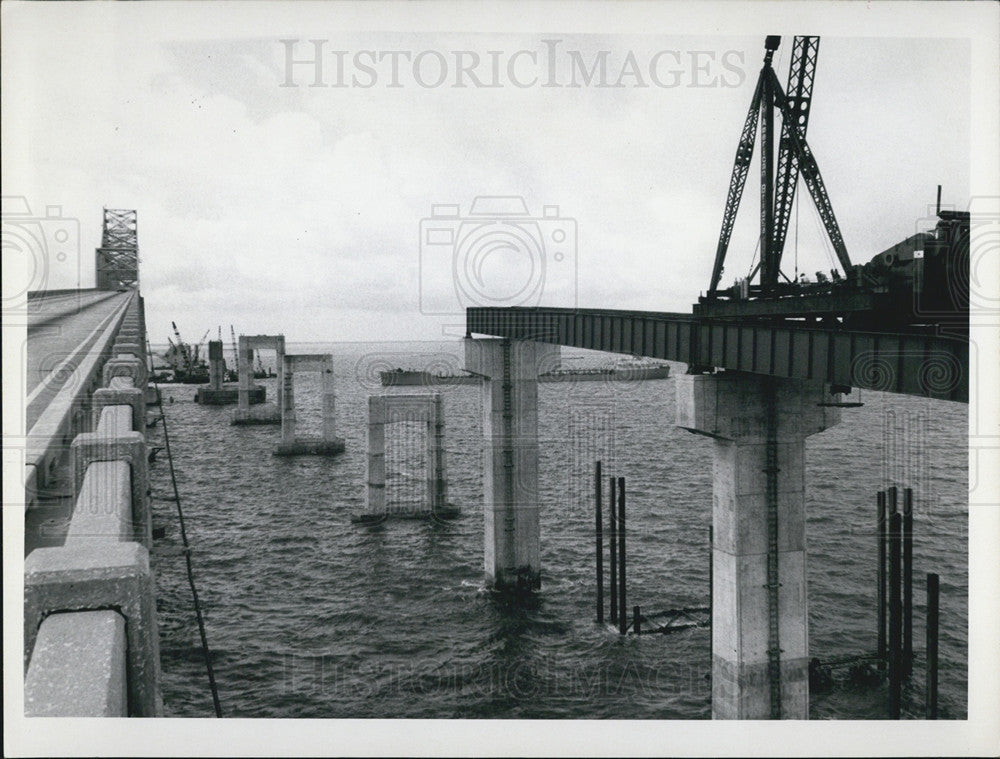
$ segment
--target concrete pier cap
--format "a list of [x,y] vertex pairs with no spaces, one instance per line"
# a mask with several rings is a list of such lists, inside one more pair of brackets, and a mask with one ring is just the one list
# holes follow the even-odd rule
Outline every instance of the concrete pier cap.
[[540,544],[540,510],[538,476],[538,375],[558,365],[559,346],[524,340],[465,338],[465,369],[483,378],[482,388],[484,451],[484,572],[486,583],[499,591],[531,591],[541,587]]
[[693,432],[717,438],[745,442],[765,440],[767,435],[765,394],[769,386],[774,389],[778,437],[805,437],[822,431],[840,422],[840,408],[822,405],[842,401],[842,395],[829,393],[829,384],[817,381],[770,377],[740,372],[724,372],[710,375],[678,375],[675,385],[677,396],[676,425]]
[[[808,614],[805,522],[805,439],[840,422],[840,409],[826,405],[841,400],[822,382],[730,372],[708,375],[678,375],[676,426],[715,439],[713,461],[712,716],[717,719],[808,719]],[[770,627],[771,615],[777,615],[777,628]]]

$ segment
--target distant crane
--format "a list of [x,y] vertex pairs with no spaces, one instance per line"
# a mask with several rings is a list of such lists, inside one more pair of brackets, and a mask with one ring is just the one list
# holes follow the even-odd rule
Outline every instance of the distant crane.
[[210,333],[210,328],[206,330],[206,331],[199,342],[195,347],[194,352],[194,361],[198,361],[199,356],[201,347],[205,344],[207,338]]
[[236,334],[233,325],[230,325],[234,363],[234,367],[231,371],[230,375],[230,379],[234,381],[238,379],[239,360],[238,345]]
[[193,368],[193,364],[192,357],[180,334],[175,322],[171,320],[171,323],[175,337],[177,341],[177,347],[184,362],[188,373],[192,372]]

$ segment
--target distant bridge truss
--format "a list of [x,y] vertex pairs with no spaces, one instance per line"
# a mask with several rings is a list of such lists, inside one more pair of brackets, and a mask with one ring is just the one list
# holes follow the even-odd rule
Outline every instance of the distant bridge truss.
[[102,244],[96,251],[96,288],[102,290],[114,290],[137,287],[139,282],[138,267],[137,214],[135,210],[113,209],[104,208]]

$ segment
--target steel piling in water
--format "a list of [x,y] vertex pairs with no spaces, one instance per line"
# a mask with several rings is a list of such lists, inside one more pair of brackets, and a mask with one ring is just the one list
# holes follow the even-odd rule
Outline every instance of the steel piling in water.
[[617,553],[617,493],[615,479],[612,475],[609,479],[610,498],[609,513],[609,541],[610,563],[610,618],[613,623],[618,622],[618,606],[617,593],[618,585],[617,580],[618,576]]
[[602,623],[604,619],[603,578],[603,533],[602,500],[602,462],[597,460],[595,468],[595,524],[596,546],[596,617],[598,623]]
[[641,611],[640,606],[636,605],[633,608],[633,630],[636,635],[641,634]]
[[618,500],[618,522],[617,526],[619,562],[619,616],[620,634],[626,634],[627,625],[626,584],[626,546],[625,523],[625,507],[626,503],[625,488],[625,477],[618,477],[618,484],[619,491]]
[[926,675],[925,718],[929,720],[936,720],[938,716],[938,643],[939,621],[939,575],[932,573],[927,573],[926,651]]
[[878,668],[881,673],[886,670],[887,645],[886,636],[887,631],[886,564],[887,555],[886,551],[887,531],[886,496],[885,491],[878,491],[877,496],[877,522],[878,542],[877,559],[878,563],[877,580],[877,626]]
[[905,488],[903,492],[902,533],[902,568],[903,572],[902,609],[903,630],[902,635],[902,676],[909,677],[912,671],[913,647],[913,606],[912,602],[913,590],[913,513],[912,488]]
[[889,719],[900,719],[901,707],[902,663],[902,648],[901,559],[901,515],[895,511],[895,488],[891,488],[889,497],[890,503],[889,548],[889,699]]

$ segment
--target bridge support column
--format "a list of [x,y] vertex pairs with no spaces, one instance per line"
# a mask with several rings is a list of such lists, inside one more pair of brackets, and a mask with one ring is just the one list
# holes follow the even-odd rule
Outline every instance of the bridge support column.
[[808,719],[808,613],[806,571],[804,454],[806,437],[840,422],[839,409],[818,405],[838,399],[826,392],[824,383],[737,373],[711,375],[684,375],[677,378],[677,425],[715,439],[713,470],[712,714],[714,719]]
[[557,365],[553,358],[559,347],[525,340],[465,339],[465,364],[467,371],[483,377],[484,491],[485,537],[484,566],[487,583],[500,590],[536,589],[540,587],[540,539],[538,483],[537,387],[539,370]]
[[209,359],[209,374],[210,380],[209,387],[213,390],[222,390],[224,382],[225,368],[223,353],[223,345],[221,341],[209,341],[208,345]]

